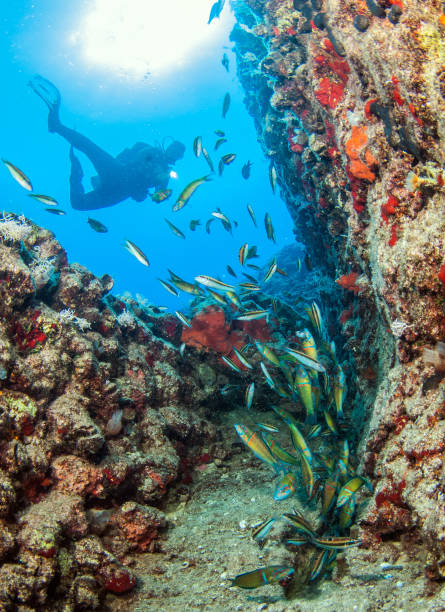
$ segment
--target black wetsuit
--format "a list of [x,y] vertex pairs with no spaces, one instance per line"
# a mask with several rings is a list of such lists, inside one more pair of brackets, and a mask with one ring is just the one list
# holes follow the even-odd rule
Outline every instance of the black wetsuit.
[[[141,202],[147,197],[149,188],[166,189],[169,178],[170,166],[161,148],[157,148],[144,143],[136,143],[132,149],[126,149],[115,158],[99,147],[88,138],[56,121],[51,126],[51,131],[59,134],[71,144],[70,155],[71,164],[70,187],[70,196],[72,208],[79,210],[93,210],[112,206],[128,198]],[[93,190],[86,193],[82,183],[83,171],[80,162],[74,154],[74,148],[85,154],[89,159],[96,170],[98,176],[92,178]]]

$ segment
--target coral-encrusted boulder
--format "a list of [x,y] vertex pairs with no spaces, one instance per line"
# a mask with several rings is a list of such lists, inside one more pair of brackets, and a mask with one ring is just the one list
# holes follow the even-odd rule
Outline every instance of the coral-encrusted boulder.
[[81,537],[87,533],[87,522],[83,507],[82,499],[78,496],[65,494],[54,490],[44,500],[29,507],[22,515],[19,521],[20,529],[19,540],[23,548],[33,553],[50,559],[56,555],[62,536]]
[[96,454],[101,448],[105,441],[101,431],[89,415],[87,408],[89,401],[84,397],[76,393],[72,393],[60,397],[52,403],[48,408],[48,421],[52,429],[52,433],[59,446],[72,453],[84,456],[90,456]]
[[124,551],[126,553],[132,550],[145,551],[153,549],[153,545],[158,536],[159,530],[167,524],[163,513],[155,508],[149,506],[145,506],[129,501],[122,505],[118,512],[113,515],[113,524],[117,527],[122,544],[119,548],[119,554],[116,545],[116,540],[113,540],[113,552],[121,557]]
[[131,590],[136,584],[136,578],[132,570],[124,566],[111,554],[104,549],[98,537],[94,536],[90,536],[79,541],[75,547],[75,558],[79,571],[83,574],[93,574],[95,578],[106,590],[116,594],[121,594]]

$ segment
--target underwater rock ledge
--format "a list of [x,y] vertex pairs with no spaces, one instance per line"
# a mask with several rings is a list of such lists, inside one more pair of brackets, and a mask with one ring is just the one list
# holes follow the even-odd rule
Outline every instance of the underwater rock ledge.
[[230,0],[237,22],[230,37],[235,45],[238,76],[244,88],[246,106],[254,120],[260,143],[278,177],[278,185],[294,222],[294,234],[306,247],[314,265],[342,289],[324,297],[325,305],[343,326],[344,350],[356,372],[349,378],[348,416],[356,423],[363,471],[376,486],[373,501],[359,517],[362,534],[369,546],[378,546],[380,539],[422,539],[427,553],[426,577],[439,581],[445,579],[445,499],[443,487],[444,420],[444,373],[422,359],[423,351],[445,338],[444,298],[445,294],[444,236],[445,154],[444,6],[437,0],[404,2],[393,0],[348,2],[341,0]]

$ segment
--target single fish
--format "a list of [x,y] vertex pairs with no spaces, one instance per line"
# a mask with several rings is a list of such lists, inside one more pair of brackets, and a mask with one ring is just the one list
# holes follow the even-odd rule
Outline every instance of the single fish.
[[282,269],[278,267],[277,266],[276,272],[282,276],[288,277],[288,273]]
[[285,420],[290,430],[291,438],[294,449],[303,456],[305,457],[309,465],[312,465],[313,461],[312,454],[302,433],[296,424],[295,420]]
[[277,433],[279,432],[279,428],[273,425],[264,423],[257,423],[256,425],[261,429],[269,433]]
[[260,271],[261,269],[260,267],[254,264],[249,263],[245,264],[250,268],[257,271]]
[[276,461],[270,452],[267,446],[257,432],[252,432],[247,426],[240,424],[235,424],[234,426],[237,433],[241,440],[253,453],[260,460],[267,463],[272,466],[276,465]]
[[285,463],[292,465],[300,465],[300,460],[299,456],[293,455],[288,452],[279,445],[271,434],[267,431],[261,433],[263,439],[267,445],[272,455],[278,460]]
[[231,586],[236,586],[247,589],[253,589],[268,584],[280,583],[289,580],[294,573],[294,569],[292,567],[282,566],[268,566],[256,569],[256,570],[238,575],[232,580]]
[[211,181],[211,176],[207,175],[193,181],[186,186],[180,194],[175,204],[172,209],[175,212],[183,208],[188,202],[191,197],[199,186],[206,182]]
[[165,220],[169,227],[175,235],[184,239],[185,239],[185,236],[183,232],[169,221],[169,220],[165,218]]
[[286,543],[288,545],[299,546],[304,545],[310,543],[310,541],[307,537],[303,536],[299,537],[301,538],[294,538],[290,540],[287,540]]
[[324,414],[325,420],[329,430],[332,434],[336,436],[338,435],[338,431],[334,420],[330,414],[327,410],[323,410]]
[[242,307],[242,304],[238,296],[235,292],[231,291],[227,291],[226,294],[226,298],[239,309],[243,308]]
[[34,199],[39,201],[48,206],[57,206],[58,204],[57,200],[52,197],[47,195],[30,193],[28,196]]
[[269,373],[267,369],[267,368],[263,362],[260,362],[260,366],[266,379],[266,381],[271,388],[274,389],[276,385],[273,379]]
[[232,226],[230,221],[228,217],[218,209],[210,214],[222,222],[223,226],[226,231],[232,232]]
[[[125,241],[123,246],[141,263],[146,266],[149,266],[149,262],[147,257],[146,256],[141,250],[141,249],[134,244],[134,243],[127,239]],[[54,209],[49,209],[52,210],[56,210]]]
[[192,325],[189,319],[179,311],[175,311],[175,313],[178,319],[186,326],[190,328],[192,327]]
[[253,208],[252,207],[250,204],[247,204],[247,209],[250,216],[255,227],[257,227],[257,223]]
[[241,274],[247,278],[249,282],[256,283],[259,281],[254,277],[253,276],[248,274],[244,272]]
[[312,261],[308,253],[307,252],[304,259],[306,267],[308,271],[312,271],[313,268]]
[[250,409],[252,405],[254,394],[254,382],[252,382],[246,387],[245,396],[245,405],[247,410],[251,410]]
[[181,358],[184,358],[185,348],[186,350],[186,344],[183,342],[182,342],[179,348],[179,351]]
[[230,368],[236,372],[240,373],[242,371],[230,358],[225,356],[221,356],[221,358]]
[[231,95],[227,92],[224,97],[222,111],[222,117],[225,118],[229,109],[231,100],[230,96]]
[[340,365],[338,363],[337,366],[334,377],[333,382],[333,392],[335,403],[336,408],[337,418],[341,419],[344,418],[343,407],[343,403],[346,392],[346,381],[344,373]]
[[342,506],[338,518],[338,523],[340,528],[343,529],[350,527],[353,521],[353,517],[355,510],[356,505],[355,496],[351,496]]
[[255,340],[256,347],[261,356],[265,358],[273,364],[279,367],[281,365],[279,360],[277,356],[272,349],[265,344]]
[[240,287],[246,291],[244,292],[253,292],[260,291],[261,289],[259,286],[253,283],[244,282],[239,284]]
[[220,159],[218,165],[218,170],[219,176],[222,176],[224,169],[225,166],[223,161],[224,160]]
[[221,138],[216,141],[214,148],[215,151],[222,145],[226,142],[227,142],[227,139],[225,138]]
[[270,184],[273,192],[274,194],[276,190],[277,178],[277,172],[275,167],[273,163],[271,163],[269,167],[269,176]]
[[322,428],[320,424],[314,424],[310,429],[307,435],[307,440],[312,439],[319,436],[321,432]]
[[325,517],[333,507],[339,486],[338,477],[338,471],[336,470],[333,474],[329,476],[325,481],[323,489],[322,503],[322,507],[321,512]]
[[191,230],[191,231],[195,231],[196,227],[200,225],[202,225],[201,224],[200,220],[193,220],[193,218],[190,222],[189,226]]
[[174,279],[176,280],[172,280],[173,284],[179,289],[184,292],[193,295],[203,295],[203,290],[199,287],[197,285],[193,284],[181,279]]
[[343,506],[347,502],[350,497],[355,495],[355,494],[362,485],[365,484],[365,479],[359,476],[355,476],[343,485],[339,492],[337,500],[336,507],[339,508]]
[[237,276],[233,269],[230,265],[227,265],[226,268],[229,274],[234,277],[236,278]]
[[163,201],[164,201],[170,197],[172,193],[172,189],[163,189],[165,190],[160,190],[150,195],[151,198],[154,202],[159,203]]
[[32,184],[29,178],[16,166],[7,160],[6,159],[2,159],[3,162],[13,178],[25,189],[29,191],[33,190]]
[[243,178],[247,180],[250,176],[251,168],[252,164],[249,159],[242,167],[241,172]]
[[253,367],[239,351],[233,346],[232,345],[232,349],[235,355],[241,364],[246,368],[251,370]]
[[276,243],[276,239],[274,230],[271,219],[269,213],[266,213],[264,223],[265,221],[265,226],[267,237],[275,243]]
[[307,536],[310,540],[312,537],[316,537],[316,533],[314,531],[312,527],[304,517],[298,511],[294,510],[293,513],[287,513],[283,514],[283,518],[290,522],[295,529],[300,533]]
[[269,311],[267,310],[255,310],[253,311],[247,311],[242,314],[235,317],[235,320],[246,320],[246,321],[259,319],[261,318],[268,317],[269,315]]
[[226,70],[228,73],[229,71],[229,59],[226,53],[224,53],[222,58],[221,63]]
[[212,173],[214,172],[214,165],[206,148],[204,147],[202,147],[202,154],[206,161]]
[[49,209],[51,208],[46,208],[45,210],[50,213],[55,215],[62,216],[66,215],[66,213],[65,211],[61,209],[55,208]]
[[199,158],[202,152],[202,140],[201,136],[196,136],[193,142],[193,150],[196,157]]
[[236,154],[232,153],[230,153],[222,156],[221,159],[223,161],[224,165],[228,165],[232,163],[235,159],[236,158]]
[[297,366],[294,384],[294,391],[297,391],[300,398],[306,410],[306,424],[312,425],[316,423],[316,416],[314,408],[310,379],[305,369],[301,366]]
[[215,130],[214,133],[219,137],[223,137],[225,136],[225,132],[221,130]]
[[225,297],[219,294],[208,287],[207,286],[207,290],[213,299],[219,303],[226,305],[227,303]]
[[215,221],[215,218],[213,217],[206,222],[206,233],[210,234],[210,226],[213,221]]
[[91,228],[95,231],[99,233],[107,233],[108,231],[107,227],[99,221],[88,217],[87,221]]
[[221,394],[224,396],[229,395],[238,389],[238,385],[228,384],[226,385],[224,385],[220,390]]
[[258,542],[262,542],[266,538],[277,518],[273,517],[255,526],[252,530],[252,537]]
[[271,407],[274,412],[281,417],[288,426],[293,425],[294,425],[297,429],[299,424],[293,416],[293,415],[286,410],[280,406],[276,406],[272,405]]
[[311,358],[314,361],[318,362],[318,356],[315,341],[312,335],[306,327],[303,331],[297,332],[296,335],[300,343],[301,351]]
[[278,270],[276,260],[274,259],[270,265],[268,270],[263,280],[263,282],[268,282],[272,277],[274,273]]
[[238,255],[241,266],[245,264],[248,251],[248,247],[249,249],[247,242],[240,247]]
[[253,258],[258,258],[259,256],[257,253],[257,247],[256,245],[252,245],[249,249],[246,258],[247,260]]
[[345,470],[345,473],[342,472],[342,476],[346,476],[348,470],[349,460],[350,451],[349,450],[349,444],[347,440],[343,440],[339,454],[339,464],[341,460]]
[[296,266],[297,270],[297,272],[301,272],[302,264],[301,259],[297,258]]
[[304,486],[306,494],[309,500],[312,498],[314,485],[314,476],[313,471],[311,465],[308,460],[306,454],[300,453],[301,462],[301,466]]
[[310,574],[309,581],[312,582],[324,574],[328,570],[335,559],[337,552],[332,550],[322,550],[314,559],[312,562],[311,572]]
[[362,540],[347,537],[333,536],[324,536],[322,537],[316,537],[311,539],[311,542],[316,546],[328,550],[344,550],[351,547],[357,546],[361,544]]
[[281,501],[287,499],[295,493],[297,484],[295,475],[291,472],[289,472],[283,476],[278,483],[276,488],[274,492],[273,499],[276,501]]
[[296,349],[292,349],[288,347],[284,349],[286,353],[299,363],[306,367],[311,368],[311,369],[322,373],[326,371],[326,368],[319,362],[313,359],[306,354]]
[[225,291],[232,291],[236,288],[232,285],[227,284],[212,277],[204,275],[197,275],[194,280],[201,284],[216,290]]

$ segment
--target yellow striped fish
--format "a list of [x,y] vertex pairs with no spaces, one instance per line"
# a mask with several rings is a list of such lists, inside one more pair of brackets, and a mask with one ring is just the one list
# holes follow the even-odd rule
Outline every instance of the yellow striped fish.
[[[193,181],[187,185],[179,195],[177,200],[172,209],[175,212],[183,208],[188,202],[191,197],[199,186],[206,182],[210,181],[211,179],[210,175],[206,175]],[[204,152],[202,148],[200,149]]]
[[7,160],[5,159],[1,159],[13,178],[25,189],[29,191],[33,190],[32,184],[29,178],[16,166]]

